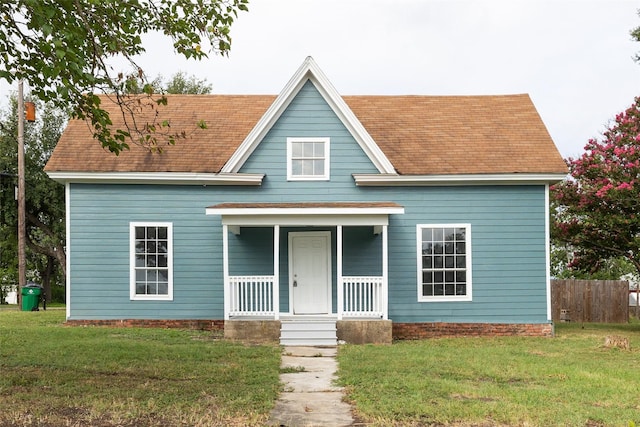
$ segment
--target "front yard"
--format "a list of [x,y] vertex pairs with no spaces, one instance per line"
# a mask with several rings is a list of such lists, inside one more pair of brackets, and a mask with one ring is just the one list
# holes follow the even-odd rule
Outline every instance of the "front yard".
[[[0,426],[166,426],[264,425],[279,393],[280,351],[279,346],[249,346],[228,342],[210,332],[125,328],[63,327],[64,310],[25,312],[4,308],[0,310]],[[640,322],[622,325],[557,324],[556,338],[452,338],[396,343],[391,346],[342,346],[339,352],[339,375],[359,420],[375,426],[427,426],[431,425],[482,426],[627,426],[640,423],[640,392],[637,367],[640,356]],[[631,350],[604,346],[604,338],[610,334],[628,338]]]
[[[341,349],[339,355],[340,383],[348,388],[350,400],[355,402],[361,418],[379,426],[457,425],[462,426],[621,426],[640,425],[640,322],[617,325],[561,323],[556,326],[556,338],[451,338],[399,343],[387,347],[351,346]],[[628,338],[631,350],[603,346],[608,334]]]
[[262,425],[280,390],[279,379],[280,349],[276,346],[245,346],[213,338],[211,332],[123,328],[63,327],[65,310],[51,310],[36,312],[21,312],[2,308],[0,312],[0,426],[137,426],[231,426]]

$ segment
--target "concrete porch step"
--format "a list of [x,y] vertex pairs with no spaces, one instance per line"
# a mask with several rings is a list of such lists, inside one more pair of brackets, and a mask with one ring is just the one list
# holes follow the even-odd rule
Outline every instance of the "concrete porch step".
[[291,320],[282,320],[281,325],[280,344],[288,346],[337,346],[336,321],[331,319],[293,319]]

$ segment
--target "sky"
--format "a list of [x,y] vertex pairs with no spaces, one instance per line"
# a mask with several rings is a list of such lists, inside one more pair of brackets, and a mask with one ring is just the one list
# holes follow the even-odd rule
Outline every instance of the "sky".
[[[630,31],[640,25],[640,1],[618,0],[252,0],[247,13],[242,12],[231,28],[232,47],[228,57],[213,56],[203,61],[185,60],[173,53],[170,40],[157,35],[146,37],[147,53],[138,59],[140,64],[150,78],[160,75],[168,78],[181,70],[213,85],[213,94],[278,94],[307,56],[311,55],[341,95],[409,94],[414,95],[456,95],[529,94],[563,157],[578,157],[590,138],[599,137],[616,114],[629,107],[640,93],[640,64],[632,60],[640,50],[640,43],[631,40]],[[0,88],[0,95],[5,95],[9,89],[5,83]]]

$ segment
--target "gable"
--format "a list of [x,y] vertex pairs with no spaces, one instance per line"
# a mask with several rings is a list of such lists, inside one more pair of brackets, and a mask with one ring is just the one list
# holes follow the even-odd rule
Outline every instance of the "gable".
[[237,172],[248,156],[258,145],[266,133],[270,130],[274,123],[308,81],[312,82],[321,95],[374,164],[380,173],[395,174],[394,167],[389,161],[333,86],[311,57],[307,57],[303,63],[292,77],[267,111],[245,139],[223,168],[221,172],[230,173]]
[[244,163],[240,169],[240,173],[263,173],[271,179],[287,180],[287,138],[325,138],[329,140],[330,169],[329,173],[331,181],[347,181],[353,184],[352,173],[375,173],[379,172],[348,130],[311,81],[307,81],[302,87]]

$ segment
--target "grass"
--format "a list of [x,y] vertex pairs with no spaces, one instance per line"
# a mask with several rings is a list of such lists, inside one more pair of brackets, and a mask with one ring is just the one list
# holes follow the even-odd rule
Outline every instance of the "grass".
[[[625,426],[640,423],[640,396],[638,362],[640,358],[640,322],[625,325],[557,324],[555,338],[504,337],[500,338],[449,338],[399,342],[391,346],[344,346],[339,351],[339,382],[346,387],[349,400],[356,406],[358,417],[372,425],[387,426],[454,425],[459,426]],[[605,336],[613,334],[629,338],[631,350],[603,347]]]
[[213,338],[212,332],[125,328],[69,327],[62,326],[65,314],[64,309],[30,312],[2,309],[0,313],[0,426],[84,426],[156,426],[177,425],[200,426],[233,425],[263,425],[282,387],[279,382],[280,350],[277,346],[245,346]]
[[[297,371],[297,367],[280,369],[280,348],[276,346],[246,346],[214,338],[210,332],[128,328],[62,327],[65,311],[60,309],[35,312],[23,312],[3,306],[0,310],[0,426],[143,426],[263,426],[281,388],[279,373]],[[354,404],[357,418],[371,426],[617,426],[640,425],[640,392],[637,366],[640,359],[640,322],[620,325],[558,323],[555,338],[449,338],[399,342],[391,346],[355,345],[342,346],[338,354],[340,383],[346,387],[349,401]],[[628,337],[632,350],[603,347],[606,335]]]

